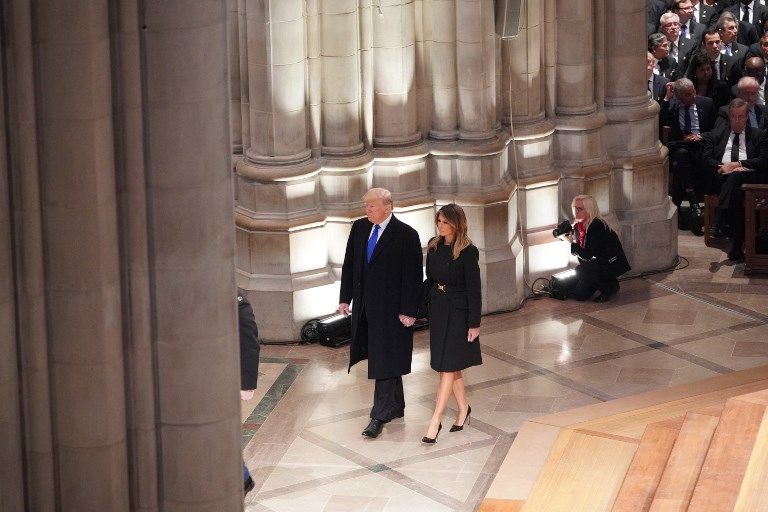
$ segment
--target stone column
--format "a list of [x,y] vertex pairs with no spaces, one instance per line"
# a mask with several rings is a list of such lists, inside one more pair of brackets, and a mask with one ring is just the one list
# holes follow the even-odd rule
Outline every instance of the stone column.
[[107,1],[79,0],[67,3],[66,8],[42,8],[33,12],[39,101],[37,113],[39,143],[45,148],[40,153],[45,258],[46,298],[51,368],[52,408],[55,427],[57,511],[124,511],[129,509],[128,489],[125,386],[121,317],[120,272],[114,155],[109,18]]
[[594,14],[592,0],[556,0],[557,32],[557,73],[556,92],[557,96],[556,111],[557,115],[581,115],[593,113],[596,109],[594,75],[595,70],[594,55]]
[[[145,115],[149,216],[150,272],[155,307],[153,321],[157,369],[157,423],[160,451],[161,511],[242,511],[242,492],[240,443],[239,368],[237,351],[231,350],[237,339],[231,185],[228,104],[226,14],[223,2],[167,0],[144,3],[143,46],[145,57]],[[292,147],[275,145],[278,150],[295,153]],[[262,140],[253,141],[254,148],[264,148]],[[254,136],[261,129],[254,123]],[[168,66],[169,61],[186,65]],[[280,116],[276,113],[269,118],[276,121]],[[292,24],[280,28],[291,31]]]
[[323,40],[320,7],[321,0],[306,0],[305,6],[306,10],[306,54],[307,76],[308,126],[309,144],[313,158],[319,158],[322,152],[323,136],[323,114],[322,97],[323,61],[321,54]]
[[544,0],[527,0],[522,3],[520,32],[517,37],[502,41],[503,68],[507,70],[503,77],[503,83],[501,94],[505,112],[504,119],[506,123],[510,123],[510,115],[514,123],[526,123],[542,120],[544,116],[544,87],[545,81],[542,53],[544,49]]
[[443,140],[452,140],[458,138],[457,89],[457,72],[456,65],[457,53],[456,44],[457,32],[456,15],[457,11],[456,0],[427,0],[424,23],[426,40],[426,51],[429,64],[430,74],[426,77],[430,82],[430,90],[433,104],[432,109],[432,121],[429,136],[434,139]]
[[243,152],[243,139],[241,115],[241,87],[242,83],[240,75],[239,56],[240,33],[238,6],[239,0],[226,0],[227,15],[228,52],[229,65],[230,95],[230,128],[232,148],[233,153],[240,154]]
[[237,0],[238,18],[237,30],[238,30],[238,49],[237,53],[238,59],[237,63],[240,82],[239,90],[240,96],[240,110],[239,114],[241,130],[242,151],[244,155],[250,144],[251,137],[250,128],[250,109],[249,86],[248,57],[247,29],[246,8],[246,0]]
[[458,75],[458,106],[459,138],[473,140],[489,139],[496,134],[496,72],[495,67],[496,41],[493,0],[456,0],[456,18],[462,22],[457,24],[456,45],[457,54],[456,63]]
[[[138,0],[120,0],[117,4],[117,20],[114,51],[119,66],[112,71],[120,86],[116,91],[116,102],[120,107],[115,114],[117,130],[117,150],[116,167],[123,274],[123,322],[124,328],[128,402],[129,468],[130,496],[133,510],[144,512],[158,511],[158,474],[155,385],[157,377],[154,362],[152,331],[152,299],[148,255],[150,251],[147,228],[148,212],[143,117],[141,41]],[[239,105],[230,104],[233,114],[239,115]],[[232,13],[229,9],[230,22]]]
[[595,29],[601,32],[609,29],[603,25],[596,27],[596,10],[593,0],[556,0],[557,37],[555,123],[555,166],[560,175],[559,191],[560,201],[560,210],[556,218],[570,215],[570,203],[574,195],[585,193],[594,195],[606,214],[609,184],[609,169],[601,130],[606,121],[604,112],[598,109],[595,76],[603,64],[597,65],[597,49],[603,47],[595,45]]
[[308,144],[306,97],[306,37],[303,2],[280,0],[246,0],[246,8],[249,72],[249,84],[251,144],[246,154],[249,161],[259,164],[294,164],[307,160],[311,154]]
[[407,146],[417,143],[421,138],[417,122],[415,70],[415,21],[413,0],[396,0],[382,4],[373,4],[372,9],[373,33],[372,44],[373,50],[374,118],[374,144],[381,146]]
[[24,421],[25,477],[28,510],[32,512],[55,511],[55,487],[51,408],[47,322],[43,260],[43,248],[41,190],[38,160],[38,143],[36,119],[35,74],[30,1],[19,1],[5,5],[5,36],[8,77],[8,109],[10,153],[10,167],[13,183],[17,302],[17,330],[19,338],[26,342],[19,344],[21,363]]
[[607,152],[612,161],[610,196],[610,210],[615,213],[623,245],[634,271],[638,272],[673,264],[677,253],[676,210],[668,197],[666,151],[658,142],[658,104],[649,99],[646,87],[644,59],[646,52],[646,39],[641,27],[645,19],[645,2],[641,0],[605,0],[605,45],[606,49],[605,108],[608,123],[603,131]]
[[[18,342],[15,317],[16,307],[14,280],[14,265],[12,233],[12,222],[9,183],[9,168],[7,158],[6,135],[7,118],[4,103],[0,107],[0,430],[2,434],[0,438],[0,505],[7,510],[23,510],[25,505],[25,497],[22,448],[23,444],[22,419],[18,370],[19,366]],[[6,98],[5,85],[0,83],[0,98]],[[0,35],[4,40],[6,36],[5,27],[0,27]],[[5,55],[0,55],[0,67],[4,68]]]
[[358,50],[360,38],[357,0],[347,0],[339,2],[323,2],[320,10],[322,42],[321,46],[322,62],[322,113],[323,155],[347,155],[359,153],[365,149],[361,139],[361,107],[360,64]]

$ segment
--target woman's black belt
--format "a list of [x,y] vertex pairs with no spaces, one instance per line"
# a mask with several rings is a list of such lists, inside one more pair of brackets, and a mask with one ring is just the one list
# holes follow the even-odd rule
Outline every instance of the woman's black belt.
[[462,292],[466,291],[466,288],[458,286],[438,283],[435,283],[436,291],[443,293],[451,293]]

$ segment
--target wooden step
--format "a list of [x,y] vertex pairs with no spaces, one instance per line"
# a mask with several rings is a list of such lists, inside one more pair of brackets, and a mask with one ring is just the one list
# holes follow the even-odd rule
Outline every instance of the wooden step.
[[669,457],[682,426],[684,419],[684,415],[670,420],[654,423],[647,426],[644,432],[639,445],[612,509],[613,512],[645,512],[649,510]]
[[692,497],[689,510],[700,512],[720,512],[733,510],[743,481],[768,404],[768,390],[728,399],[722,414],[721,419],[713,438]]
[[639,443],[637,439],[625,438],[597,433],[567,429],[561,432],[540,475],[523,507],[521,512],[609,512],[611,509]]
[[685,419],[670,454],[649,509],[652,512],[661,512],[686,511],[692,495],[712,438],[719,421],[719,415],[723,408],[722,404],[686,414]]
[[484,499],[481,503],[476,512],[520,512],[525,502],[520,500],[490,499]]
[[762,420],[742,484],[735,504],[734,511],[743,512],[760,512],[768,510],[768,414],[764,414]]

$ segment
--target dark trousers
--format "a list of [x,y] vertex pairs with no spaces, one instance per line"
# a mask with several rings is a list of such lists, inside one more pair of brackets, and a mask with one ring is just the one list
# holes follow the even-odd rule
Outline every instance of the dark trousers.
[[398,377],[383,379],[376,379],[374,393],[374,402],[370,414],[370,418],[384,421],[389,421],[395,417],[401,415],[405,406],[402,377]]
[[612,294],[618,290],[619,284],[617,279],[607,266],[591,259],[590,261],[582,261],[576,268],[577,281],[575,287],[569,296],[580,301],[588,300],[593,295],[595,291],[599,291],[604,294]]
[[689,193],[695,190],[700,191],[706,189],[706,178],[702,176],[698,176],[696,170],[699,166],[701,154],[701,145],[697,142],[669,142],[669,150],[670,170],[673,174],[673,182],[670,194],[674,204],[679,206],[682,201],[689,198]]

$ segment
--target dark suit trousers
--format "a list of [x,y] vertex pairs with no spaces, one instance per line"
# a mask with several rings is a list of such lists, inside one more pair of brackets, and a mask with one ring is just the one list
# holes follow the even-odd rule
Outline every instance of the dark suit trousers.
[[[701,146],[697,143],[677,142],[669,143],[671,171],[674,175],[673,186],[671,193],[672,200],[678,207],[685,198],[686,192],[696,189],[700,190],[706,187],[706,180],[703,176],[701,180],[697,180],[695,171],[700,160],[701,152]],[[704,183],[699,183],[696,181],[704,181]]]
[[583,261],[576,267],[577,283],[570,295],[575,299],[581,301],[587,300],[593,295],[595,291],[599,291],[604,294],[610,294],[618,290],[619,284],[617,279],[606,265],[601,264],[593,260],[588,261]]
[[396,415],[400,415],[405,407],[402,376],[385,379],[376,379],[374,393],[374,403],[370,413],[370,418],[384,421],[390,421]]
[[[394,418],[395,413],[399,415],[405,406],[402,376],[383,379],[376,379],[375,384],[373,406],[370,413],[370,418],[385,421],[389,421]],[[357,329],[367,331],[368,325],[366,313],[364,308],[359,318],[361,319]]]

